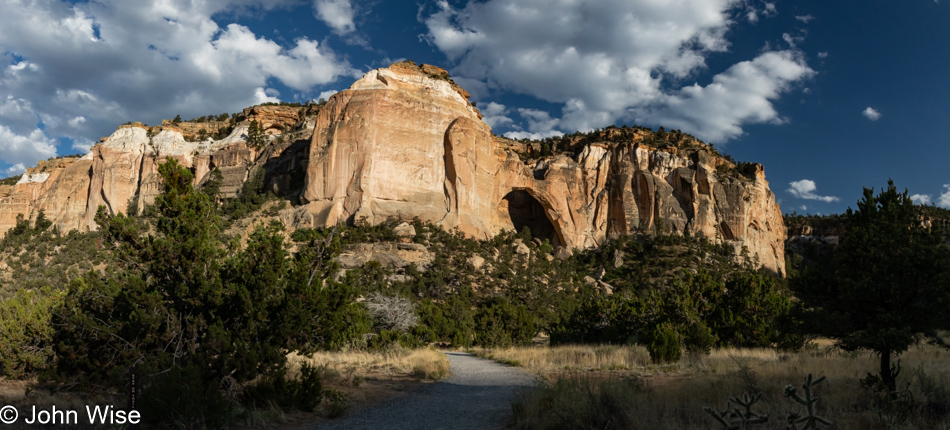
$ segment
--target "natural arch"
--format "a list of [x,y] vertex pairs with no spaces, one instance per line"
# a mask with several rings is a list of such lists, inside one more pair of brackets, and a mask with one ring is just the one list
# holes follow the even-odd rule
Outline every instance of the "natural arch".
[[525,190],[513,190],[506,195],[503,200],[507,201],[507,211],[511,222],[517,232],[520,232],[525,226],[529,228],[533,237],[543,240],[548,239],[552,245],[557,246],[563,245],[556,228],[547,216],[547,212],[541,202]]

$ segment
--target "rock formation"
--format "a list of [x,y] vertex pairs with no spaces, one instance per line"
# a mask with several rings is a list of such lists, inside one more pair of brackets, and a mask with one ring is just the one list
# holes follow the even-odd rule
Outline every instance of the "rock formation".
[[[194,170],[199,184],[217,167],[225,177],[222,191],[235,196],[252,168],[264,167],[271,188],[301,204],[280,213],[290,227],[327,226],[346,221],[381,222],[391,217],[406,219],[416,217],[484,239],[505,230],[530,228],[533,235],[566,249],[596,247],[619,235],[665,232],[698,235],[744,248],[765,267],[783,274],[785,226],[760,164],[737,166],[693,138],[670,140],[647,129],[612,128],[583,136],[567,137],[540,157],[538,143],[526,144],[494,136],[465,91],[454,84],[444,70],[432,66],[402,63],[369,72],[348,89],[332,96],[322,108],[258,106],[245,110],[225,139],[188,142],[180,125],[151,128],[135,125],[122,127],[80,159],[55,160],[32,169],[12,188],[0,188],[0,231],[15,226],[17,213],[34,220],[40,210],[62,230],[96,228],[92,218],[99,204],[114,212],[127,211],[130,200],[140,209],[159,192],[155,166],[168,155]],[[271,141],[262,148],[249,148],[245,141],[249,120],[261,122]]]
[[657,148],[646,142],[651,132],[634,133],[626,142],[612,141],[608,131],[603,141],[583,146],[578,154],[561,154],[525,162],[513,148],[516,143],[497,138],[460,91],[441,74],[401,65],[369,72],[347,90],[333,96],[318,115],[312,141],[303,200],[307,203],[295,216],[298,223],[326,226],[349,220],[377,223],[391,217],[417,217],[478,237],[487,238],[505,229],[530,228],[535,236],[549,239],[558,246],[584,248],[595,247],[620,234],[653,233],[659,231],[694,234],[746,247],[750,255],[771,270],[783,273],[785,226],[761,165],[747,165],[743,173],[699,142],[691,142],[692,148]]

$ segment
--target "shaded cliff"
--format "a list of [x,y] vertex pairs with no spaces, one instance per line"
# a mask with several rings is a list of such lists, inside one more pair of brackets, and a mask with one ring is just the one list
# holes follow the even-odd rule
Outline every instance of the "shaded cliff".
[[[518,142],[494,136],[464,92],[438,67],[402,63],[369,72],[348,89],[332,96],[324,106],[297,107],[261,106],[250,108],[217,133],[224,138],[190,142],[201,132],[195,124],[167,124],[161,127],[123,126],[82,158],[53,160],[31,169],[15,186],[0,188],[0,231],[15,226],[17,213],[34,220],[41,210],[62,230],[94,228],[93,215],[100,204],[114,213],[143,208],[158,194],[156,164],[170,155],[196,172],[196,185],[208,180],[215,168],[222,173],[222,194],[234,197],[254,169],[265,169],[268,188],[298,205],[282,211],[280,217],[291,227],[327,226],[346,221],[382,222],[389,218],[419,218],[484,239],[503,231],[529,227],[534,236],[569,249],[597,247],[620,235],[668,233],[701,235],[715,242],[732,243],[771,270],[784,274],[785,225],[760,164],[736,165],[696,139],[638,128],[613,128],[584,135],[566,136],[555,142]],[[262,146],[247,145],[249,121],[263,123],[267,142]]]

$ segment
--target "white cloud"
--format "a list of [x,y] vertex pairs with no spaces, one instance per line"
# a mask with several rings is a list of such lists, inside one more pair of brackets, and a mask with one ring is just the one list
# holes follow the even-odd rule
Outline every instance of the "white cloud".
[[528,123],[528,131],[514,131],[505,133],[505,136],[514,139],[528,138],[537,140],[549,137],[562,135],[564,133],[556,129],[562,120],[556,118],[552,118],[549,113],[544,111],[533,109],[517,108],[519,116]]
[[770,101],[776,99],[795,82],[815,74],[794,51],[765,52],[755,59],[734,65],[724,72],[715,76],[712,83],[704,87],[695,84],[664,97],[655,105],[636,109],[638,121],[645,121],[662,124],[669,128],[688,130],[698,129],[700,138],[715,141],[722,141],[737,137],[742,134],[742,125],[748,123],[765,123],[780,124],[784,122]]
[[911,199],[914,203],[922,205],[929,205],[931,202],[931,196],[929,195],[919,194],[915,194],[910,196]]
[[829,55],[829,53],[827,52],[819,52],[817,55],[817,57],[823,59],[828,57]]
[[335,90],[327,90],[322,92],[321,92],[316,99],[319,101],[321,99],[325,100],[329,100],[330,97],[340,92],[341,91]]
[[795,19],[804,23],[807,24],[812,20],[816,18],[810,14],[808,15],[795,16]]
[[[482,82],[478,98],[488,98],[483,90],[507,90],[527,94],[562,106],[559,128],[569,130],[589,130],[621,120],[676,119],[679,128],[706,139],[738,136],[744,123],[774,122],[777,117],[771,102],[794,83],[814,74],[802,56],[792,51],[767,52],[752,60],[737,64],[716,77],[723,80],[747,67],[759,68],[758,79],[752,95],[729,92],[748,90],[750,85],[721,86],[715,82],[704,87],[692,86],[677,90],[669,88],[707,67],[706,56],[728,50],[730,44],[726,37],[736,8],[748,7],[747,2],[740,0],[706,0],[669,2],[618,0],[583,2],[571,0],[503,0],[471,1],[457,9],[444,0],[438,2],[438,10],[422,17],[428,29],[427,40],[457,64],[452,71],[458,80]],[[717,109],[719,119],[726,119],[731,132],[725,133],[712,121],[696,117],[697,110],[681,111],[677,103],[692,106],[692,88],[708,88],[703,96],[707,103],[738,103],[742,114],[732,115],[725,109]],[[776,58],[782,59],[781,69],[795,71],[792,75],[779,73],[766,64]],[[772,2],[761,7],[761,15],[778,13]],[[750,113],[764,107],[766,115]]]
[[788,33],[782,33],[782,39],[787,43],[788,43],[791,48],[796,48],[798,43],[804,41],[804,36],[794,36]]
[[507,116],[509,112],[508,108],[501,104],[493,102],[489,102],[481,107],[480,110],[483,116],[483,121],[491,127],[494,128],[501,126],[509,125],[513,123],[513,120]]
[[817,195],[815,192],[817,188],[814,181],[807,179],[803,179],[798,181],[794,181],[790,183],[790,187],[787,191],[791,193],[794,196],[798,198],[810,200],[817,200],[825,202],[831,202],[838,201],[840,198],[833,196],[825,196]]
[[803,211],[807,211],[807,205],[802,205],[801,204],[800,209]]
[[324,22],[336,33],[340,35],[345,35],[355,31],[354,15],[354,9],[350,0],[315,0],[313,5],[316,17]]
[[876,121],[880,119],[882,115],[880,112],[875,109],[871,107],[867,107],[862,113],[862,115],[872,121]]
[[83,116],[77,116],[67,121],[68,124],[72,127],[78,127],[85,122],[86,122],[86,118]]
[[275,96],[280,94],[274,94],[274,91],[270,89],[265,90],[264,88],[259,87],[254,90],[254,96],[255,104],[270,103],[275,103],[281,101]]
[[95,143],[92,140],[81,138],[74,140],[72,146],[71,144],[71,149],[79,152],[83,154],[89,153],[91,148]]
[[947,191],[940,195],[936,204],[936,205],[941,207],[950,209],[950,184],[945,184],[944,187]]
[[178,114],[194,117],[216,112],[233,112],[259,101],[258,88],[268,88],[268,80],[277,80],[306,96],[307,92],[343,77],[357,77],[361,74],[321,42],[304,38],[286,42],[270,40],[241,25],[216,23],[252,12],[296,5],[299,0],[168,0],[147,3],[112,0],[89,2],[69,2],[39,0],[6,2],[0,20],[0,64],[12,64],[0,69],[0,124],[19,136],[30,136],[41,118],[48,136],[96,139],[111,132],[117,124],[131,120],[154,124]]
[[22,163],[18,163],[6,169],[5,172],[6,177],[8,177],[25,173],[27,167]]
[[35,129],[27,135],[20,135],[4,125],[0,124],[0,161],[10,164],[34,164],[36,160],[52,157],[57,154],[54,140],[49,139],[43,131],[39,129]]

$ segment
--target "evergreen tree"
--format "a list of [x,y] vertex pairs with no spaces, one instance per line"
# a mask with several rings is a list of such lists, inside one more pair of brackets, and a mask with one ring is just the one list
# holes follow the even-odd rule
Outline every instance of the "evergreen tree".
[[895,393],[900,364],[891,361],[918,341],[924,339],[946,346],[938,334],[939,330],[950,329],[950,287],[947,277],[950,266],[950,252],[938,232],[922,227],[918,211],[907,192],[899,193],[890,180],[887,188],[875,196],[874,190],[865,188],[863,200],[858,202],[858,210],[847,210],[848,228],[829,261],[816,263],[806,269],[791,284],[800,301],[796,313],[806,332],[835,338],[844,350],[866,349],[878,353],[880,361],[879,378],[889,393]]
[[250,124],[248,128],[246,141],[248,146],[254,148],[259,148],[263,146],[266,141],[264,131],[262,127],[258,121],[255,120],[250,122]]
[[280,222],[258,227],[248,238],[246,247],[221,242],[220,221],[210,196],[193,188],[193,175],[171,158],[159,167],[164,189],[153,204],[158,212],[153,228],[143,228],[140,221],[120,214],[110,215],[101,207],[96,218],[103,236],[114,245],[117,265],[105,274],[90,272],[70,286],[64,306],[56,317],[59,370],[69,375],[82,375],[94,382],[115,381],[130,365],[138,365],[143,375],[160,375],[174,368],[195,368],[201,376],[200,386],[216,386],[226,377],[243,382],[284,369],[286,352],[328,345],[313,334],[329,328],[347,335],[363,326],[353,323],[355,294],[345,286],[323,284],[333,266],[325,263],[326,254],[306,255],[294,260],[283,242]]

